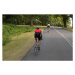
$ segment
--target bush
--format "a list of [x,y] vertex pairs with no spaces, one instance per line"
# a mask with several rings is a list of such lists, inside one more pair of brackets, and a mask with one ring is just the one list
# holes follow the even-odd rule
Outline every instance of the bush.
[[4,34],[3,37],[3,41],[2,45],[4,45],[10,41],[10,39],[9,34]]
[[10,41],[11,40],[10,37],[16,35],[18,35],[22,33],[29,32],[33,31],[34,28],[28,27],[22,27],[10,24],[5,24],[7,25],[3,25],[3,30],[2,34],[3,38],[3,45],[4,45]]

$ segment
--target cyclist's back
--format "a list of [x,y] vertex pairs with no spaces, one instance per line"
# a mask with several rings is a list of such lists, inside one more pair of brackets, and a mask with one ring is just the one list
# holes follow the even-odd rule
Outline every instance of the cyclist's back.
[[50,30],[50,24],[47,24],[47,30]]
[[33,32],[35,32],[35,40],[37,37],[40,41],[41,38],[40,35],[42,31],[39,29],[37,29]]
[[50,27],[50,24],[48,24],[47,27]]

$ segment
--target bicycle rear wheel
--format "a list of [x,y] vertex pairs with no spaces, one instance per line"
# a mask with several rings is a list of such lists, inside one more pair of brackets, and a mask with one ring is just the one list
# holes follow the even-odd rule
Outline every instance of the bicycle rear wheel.
[[37,52],[37,47],[34,47],[34,53],[36,56]]

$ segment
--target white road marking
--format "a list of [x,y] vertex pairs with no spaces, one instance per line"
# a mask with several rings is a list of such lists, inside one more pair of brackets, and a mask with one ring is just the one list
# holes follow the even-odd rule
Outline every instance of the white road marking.
[[57,30],[55,29],[66,41],[73,47],[73,46],[72,42],[61,33]]

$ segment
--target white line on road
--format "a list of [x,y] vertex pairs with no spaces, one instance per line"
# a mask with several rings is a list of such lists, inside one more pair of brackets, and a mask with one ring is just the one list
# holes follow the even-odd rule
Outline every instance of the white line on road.
[[66,41],[73,47],[72,44],[72,42],[61,33],[59,31],[55,29]]

